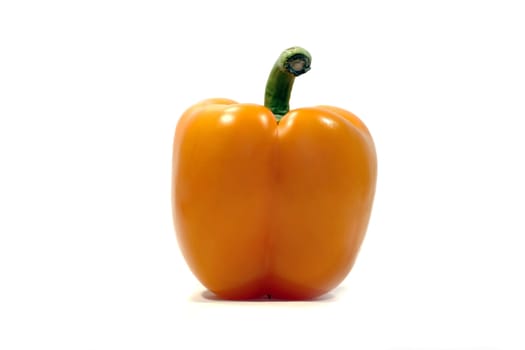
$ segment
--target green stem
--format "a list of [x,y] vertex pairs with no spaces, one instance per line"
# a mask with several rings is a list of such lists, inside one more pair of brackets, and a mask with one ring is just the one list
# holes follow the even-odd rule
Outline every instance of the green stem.
[[278,122],[289,110],[289,102],[295,77],[305,73],[310,70],[311,56],[306,50],[300,47],[293,47],[286,50],[280,55],[273,68],[267,80],[264,105],[271,110]]

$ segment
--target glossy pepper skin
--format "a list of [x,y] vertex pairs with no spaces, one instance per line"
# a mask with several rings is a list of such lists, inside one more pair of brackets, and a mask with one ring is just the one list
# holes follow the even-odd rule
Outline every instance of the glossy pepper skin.
[[278,122],[274,108],[253,104],[242,104],[226,99],[209,99],[190,107],[181,117],[176,128],[173,153],[173,214],[179,246],[191,270],[204,286],[223,299],[254,299],[265,295],[280,299],[309,299],[321,296],[340,284],[351,270],[366,232],[374,197],[377,167],[374,143],[366,126],[353,114],[337,107],[323,106],[301,108],[286,112]]

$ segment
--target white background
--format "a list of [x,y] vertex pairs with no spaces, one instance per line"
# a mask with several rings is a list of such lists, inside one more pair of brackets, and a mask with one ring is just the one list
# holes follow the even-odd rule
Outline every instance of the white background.
[[[6,1],[0,3],[0,349],[187,349],[208,345],[216,348],[287,349],[509,349],[525,347],[524,267],[525,151],[525,12],[518,1],[238,1]],[[364,120],[375,138],[379,161],[377,196],[367,236],[353,271],[338,289],[317,302],[223,302],[211,300],[189,271],[180,254],[172,225],[170,201],[171,151],[173,133],[178,117],[190,105],[207,97],[227,97],[243,102],[262,103],[267,74],[281,50],[293,45],[303,46],[313,54],[312,71],[296,80],[291,107],[331,104],[351,110]]]

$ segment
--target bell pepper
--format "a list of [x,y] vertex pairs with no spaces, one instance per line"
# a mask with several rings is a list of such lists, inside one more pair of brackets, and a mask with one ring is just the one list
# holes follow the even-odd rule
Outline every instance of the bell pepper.
[[199,281],[219,298],[241,300],[268,297],[280,299],[312,299],[325,294],[340,284],[351,270],[365,235],[371,212],[375,190],[377,167],[375,147],[369,130],[357,116],[341,108],[323,105],[289,110],[289,100],[295,78],[311,68],[311,56],[304,48],[292,47],[281,54],[270,73],[266,87],[264,105],[240,103],[224,98],[207,99],[187,109],[178,121],[174,135],[172,173],[172,201],[173,217],[178,244],[189,267]]

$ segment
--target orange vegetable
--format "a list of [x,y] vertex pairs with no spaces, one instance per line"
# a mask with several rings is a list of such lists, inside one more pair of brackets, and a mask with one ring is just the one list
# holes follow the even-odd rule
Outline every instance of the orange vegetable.
[[306,50],[296,47],[284,51],[277,61],[269,77],[266,91],[265,106],[239,103],[226,99],[209,99],[190,107],[181,117],[176,128],[173,153],[173,214],[179,246],[191,270],[204,286],[223,299],[248,299],[266,296],[282,299],[308,299],[320,296],[338,286],[351,270],[366,232],[374,197],[377,167],[374,143],[366,126],[352,113],[336,107],[321,106],[288,110],[288,102],[295,77],[310,70],[311,57]]

